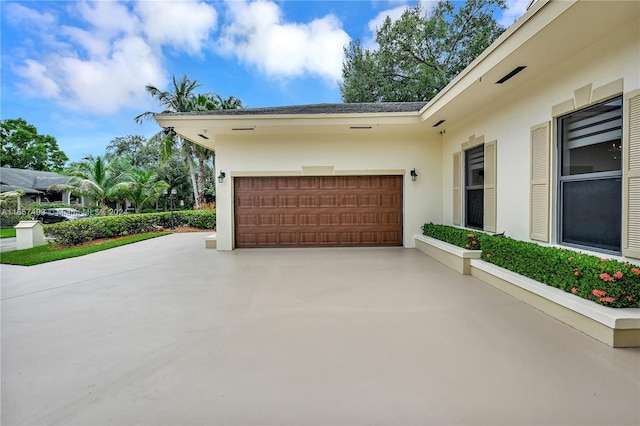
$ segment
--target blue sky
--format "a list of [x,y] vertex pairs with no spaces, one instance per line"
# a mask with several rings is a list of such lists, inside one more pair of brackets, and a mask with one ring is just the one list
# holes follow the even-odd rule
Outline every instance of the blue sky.
[[[172,75],[186,75],[203,83],[199,91],[217,93],[224,97],[234,95],[251,107],[341,102],[338,84],[343,56],[343,46],[358,37],[367,46],[372,46],[376,26],[388,15],[395,18],[417,1],[290,1],[254,1],[242,0],[220,1],[9,1],[1,0],[1,119],[23,118],[38,128],[39,133],[53,136],[72,162],[89,155],[101,155],[114,137],[138,134],[149,137],[160,129],[154,121],[141,126],[134,123],[133,117],[144,111],[156,111],[160,109],[145,92],[145,85],[152,84],[161,89],[167,89]],[[507,27],[524,12],[529,0],[509,0],[507,9],[495,17]],[[421,1],[427,10],[433,7],[434,1]]]

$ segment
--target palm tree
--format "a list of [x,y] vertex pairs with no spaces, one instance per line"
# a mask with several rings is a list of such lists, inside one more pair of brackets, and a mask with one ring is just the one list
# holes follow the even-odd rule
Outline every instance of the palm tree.
[[129,180],[117,184],[114,188],[114,192],[119,193],[132,203],[136,213],[140,213],[145,205],[155,203],[160,197],[163,190],[170,187],[167,183],[158,179],[158,175],[150,170],[135,169],[130,171],[127,177]]
[[112,201],[117,194],[114,188],[120,181],[123,177],[123,173],[115,170],[111,162],[114,158],[108,154],[103,157],[99,156],[95,157],[87,157],[84,162],[78,163],[78,167],[73,173],[69,181],[65,184],[52,185],[48,190],[63,191],[68,191],[75,195],[85,196],[91,199],[100,207],[107,207],[107,202]]
[[[197,95],[194,90],[202,85],[196,80],[192,80],[186,75],[177,80],[174,75],[172,79],[173,86],[172,91],[162,91],[152,85],[147,85],[146,90],[153,98],[157,100],[164,109],[161,113],[190,112],[194,110],[194,99]],[[194,193],[194,199],[196,203],[196,207],[200,208],[199,193],[196,178],[195,167],[193,161],[193,151],[191,142],[183,139],[179,136],[174,134],[161,132],[162,136],[156,135],[161,138],[160,148],[160,161],[161,165],[165,163],[174,151],[179,149],[183,154],[188,165]],[[135,117],[134,120],[138,123],[152,119],[156,112],[147,111]]]
[[[177,80],[174,75],[172,80],[173,86],[172,91],[162,91],[151,85],[146,86],[147,92],[160,103],[164,109],[161,113],[168,113],[202,111],[208,111],[224,109],[235,109],[244,107],[238,98],[230,95],[226,100],[216,94],[211,93],[199,94],[194,91],[202,85],[196,80],[191,80],[186,75]],[[205,164],[210,158],[213,164],[214,155],[212,151],[191,142],[169,132],[162,136],[161,151],[161,164],[167,161],[173,152],[179,148],[182,152],[188,165],[192,183],[196,208],[200,208],[205,198]],[[151,112],[146,112],[137,116],[134,120],[139,123],[152,118],[157,113]],[[196,179],[196,169],[193,160],[194,156],[198,161],[199,172]]]

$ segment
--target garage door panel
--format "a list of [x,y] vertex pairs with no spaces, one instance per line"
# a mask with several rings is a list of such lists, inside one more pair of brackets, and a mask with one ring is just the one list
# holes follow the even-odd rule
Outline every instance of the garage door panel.
[[323,213],[318,215],[319,217],[319,224],[323,226],[334,225],[338,225],[341,223],[337,214],[329,213]]
[[299,207],[298,200],[298,196],[294,195],[278,195],[278,207],[283,208],[295,208]]
[[299,181],[296,179],[292,179],[284,177],[280,177],[282,178],[275,178],[276,183],[276,187],[279,189],[295,189],[299,187]]
[[381,177],[379,176],[365,176],[367,177],[363,177],[358,180],[358,184],[359,188],[370,189],[380,188],[381,184]]
[[261,208],[277,207],[277,205],[276,196],[259,196],[255,198],[257,202],[257,204],[254,200],[254,205],[256,205]]
[[360,176],[330,177],[281,177],[235,178],[236,247],[302,247],[335,246],[402,246],[402,176]]
[[301,214],[298,216],[299,220],[299,224],[303,226],[313,226],[318,225],[318,214]]
[[312,189],[317,189],[319,186],[319,182],[318,178],[314,177],[302,177],[304,178],[299,178],[299,188],[307,190]]
[[241,215],[237,215],[237,222],[239,226],[256,226],[258,223],[257,215],[253,214],[239,214]]
[[341,195],[340,200],[339,207],[357,207],[358,205],[358,199],[357,194],[350,194],[346,195]]
[[263,227],[268,226],[275,226],[277,223],[277,215],[275,214],[261,214],[257,217],[259,218],[258,223],[259,225]]
[[279,224],[282,226],[297,226],[298,224],[298,215],[296,214],[280,214],[279,217]]
[[314,195],[300,195],[298,201],[299,207],[304,208],[313,207],[317,207],[319,206],[318,197]]
[[278,242],[280,246],[296,246],[298,243],[298,233],[294,232],[282,232],[278,234]]

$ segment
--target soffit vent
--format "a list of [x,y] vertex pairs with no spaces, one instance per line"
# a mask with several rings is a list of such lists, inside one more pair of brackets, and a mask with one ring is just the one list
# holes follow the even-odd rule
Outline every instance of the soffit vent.
[[497,81],[495,84],[502,84],[504,83],[519,73],[527,67],[525,66],[518,66],[510,72]]

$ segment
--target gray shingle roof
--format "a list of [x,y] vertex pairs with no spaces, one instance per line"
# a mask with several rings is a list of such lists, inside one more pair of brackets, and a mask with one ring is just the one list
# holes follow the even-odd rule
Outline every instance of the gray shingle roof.
[[347,114],[370,113],[395,113],[418,112],[428,103],[423,101],[421,102],[397,102],[375,103],[359,103],[317,104],[286,106],[255,108],[249,108],[225,110],[190,112],[186,113],[162,114],[163,115],[197,115],[228,116],[261,115],[302,115],[325,114]]
[[24,191],[28,194],[35,194],[45,192],[52,185],[66,183],[71,177],[51,172],[47,172],[19,169],[4,167],[0,167],[0,190],[3,192],[19,189]]

